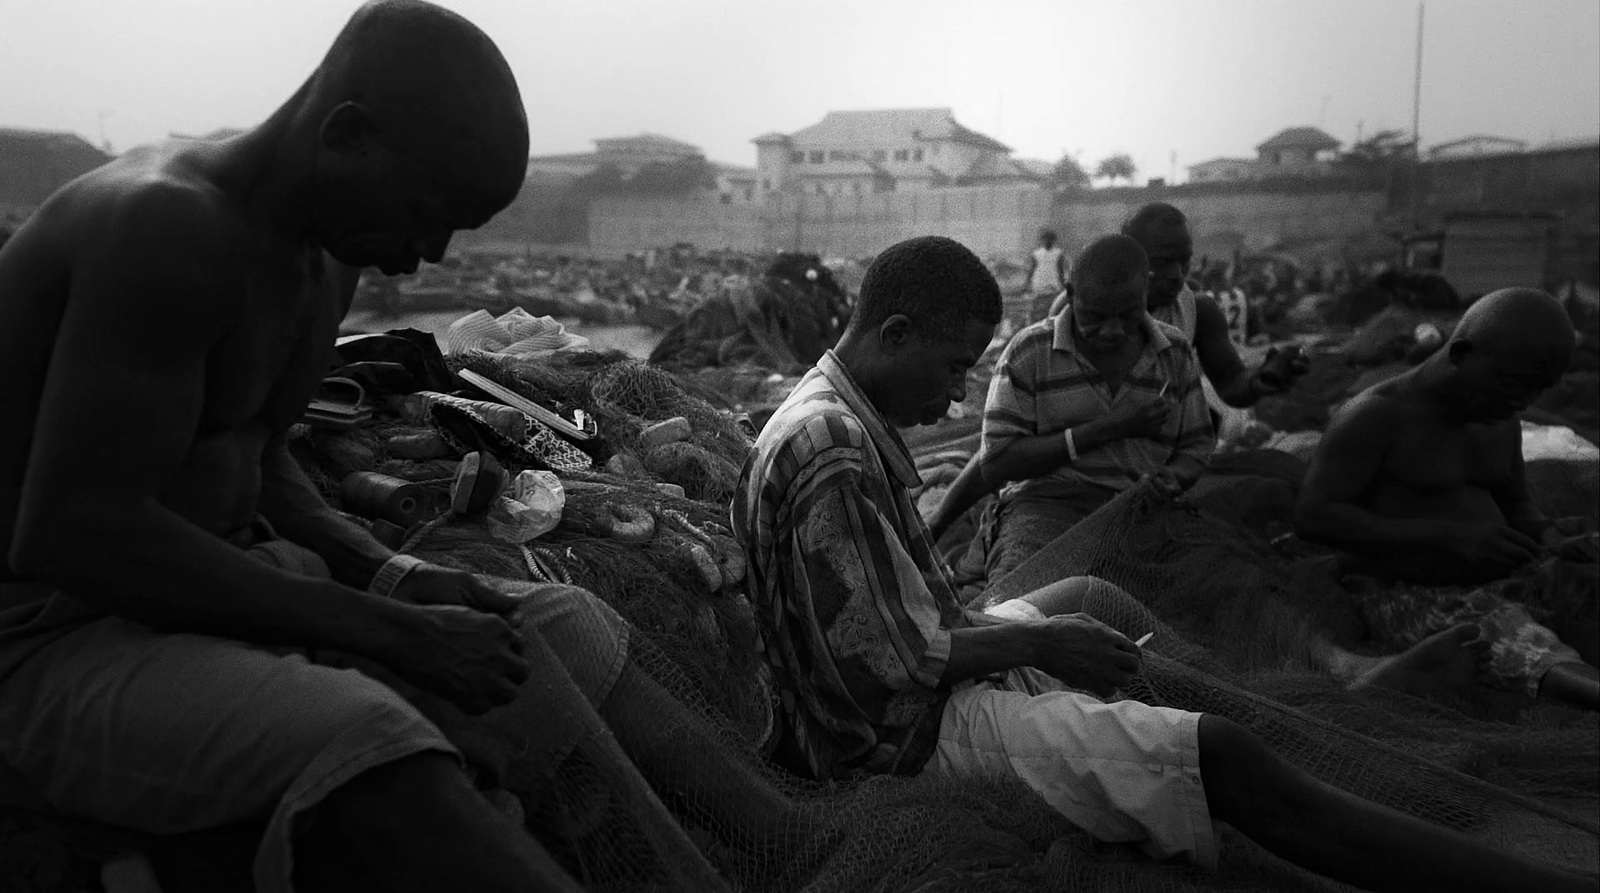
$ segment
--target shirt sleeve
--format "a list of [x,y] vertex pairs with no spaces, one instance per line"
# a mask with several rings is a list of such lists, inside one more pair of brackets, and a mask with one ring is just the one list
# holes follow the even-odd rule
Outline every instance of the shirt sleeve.
[[1176,354],[1173,381],[1182,383],[1179,394],[1179,424],[1172,455],[1166,465],[1166,470],[1176,482],[1186,489],[1195,483],[1207,467],[1215,444],[1215,433],[1211,422],[1210,411],[1200,379],[1200,369],[1192,350]]
[[992,455],[1018,438],[1039,434],[1036,396],[1036,352],[1034,339],[1016,338],[1002,352],[990,382],[982,423],[982,453]]
[[863,491],[859,464],[836,462],[808,485],[809,497],[795,507],[797,521],[792,545],[795,591],[808,594],[812,648],[825,647],[846,690],[868,716],[890,716],[900,695],[912,693],[919,701],[939,685],[950,655],[950,632],[943,627],[937,602],[893,527]]

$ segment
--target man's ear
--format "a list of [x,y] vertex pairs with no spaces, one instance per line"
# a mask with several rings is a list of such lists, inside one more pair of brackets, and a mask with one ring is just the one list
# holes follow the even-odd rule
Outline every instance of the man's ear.
[[903,314],[893,314],[881,323],[878,332],[881,346],[887,351],[891,353],[897,352],[907,344],[912,333],[912,324],[910,318]]
[[325,116],[318,135],[323,147],[338,152],[360,151],[376,141],[382,129],[372,111],[360,103],[346,101],[338,105]]

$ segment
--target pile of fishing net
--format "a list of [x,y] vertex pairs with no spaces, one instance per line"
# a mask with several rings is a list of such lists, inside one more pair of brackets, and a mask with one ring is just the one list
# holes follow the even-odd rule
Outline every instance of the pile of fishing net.
[[795,376],[805,371],[839,339],[849,312],[847,295],[815,255],[784,254],[755,282],[739,282],[707,295],[683,320],[667,332],[648,358],[652,364],[676,370],[693,370],[714,367],[747,368]]
[[[1214,874],[1148,860],[1131,847],[1097,844],[1070,827],[1021,784],[1003,779],[878,778],[826,785],[791,778],[759,760],[751,740],[724,711],[700,696],[704,687],[658,646],[676,633],[653,629],[630,664],[675,699],[623,723],[622,744],[629,744],[636,724],[652,729],[651,746],[618,753],[603,727],[566,760],[551,787],[525,790],[531,829],[593,890],[682,889],[892,891],[1184,890],[1324,890],[1338,887],[1292,867],[1225,827],[1221,834],[1221,869]],[[1280,754],[1325,781],[1405,812],[1460,830],[1490,844],[1593,872],[1600,861],[1600,829],[1590,817],[1600,800],[1595,772],[1596,728],[1592,719],[1546,716],[1540,725],[1485,722],[1441,705],[1386,691],[1352,693],[1306,667],[1297,647],[1302,605],[1273,601],[1292,596],[1265,547],[1228,542],[1211,519],[1134,495],[1119,498],[1064,537],[1042,562],[1015,574],[1017,592],[1034,580],[1090,570],[1120,584],[1138,600],[1103,600],[1086,608],[1132,637],[1151,632],[1145,671],[1123,694],[1146,702],[1224,715],[1259,734]],[[1239,573],[1247,563],[1263,564],[1256,576]]]

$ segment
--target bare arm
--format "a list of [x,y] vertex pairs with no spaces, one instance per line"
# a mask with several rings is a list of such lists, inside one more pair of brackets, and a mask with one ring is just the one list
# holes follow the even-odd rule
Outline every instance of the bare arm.
[[1337,415],[1330,424],[1304,479],[1295,512],[1295,531],[1305,539],[1354,552],[1390,556],[1405,556],[1419,547],[1439,548],[1455,538],[1448,525],[1435,520],[1387,518],[1365,508],[1360,501],[1380,475],[1389,446],[1395,408],[1383,399],[1365,395]]
[[344,518],[322,498],[288,450],[285,437],[280,434],[267,445],[262,462],[262,487],[259,504],[261,513],[281,536],[315,551],[327,561],[336,581],[364,591],[378,570],[394,553],[371,536],[370,532]]
[[1513,420],[1495,433],[1509,442],[1505,445],[1511,452],[1511,474],[1504,485],[1493,490],[1492,495],[1510,527],[1526,535],[1535,541],[1541,541],[1550,530],[1551,522],[1536,505],[1529,494],[1526,484],[1525,464],[1522,456],[1520,424]]
[[1070,614],[1037,621],[1007,621],[951,630],[949,658],[940,681],[944,686],[1021,667],[1033,667],[1073,686],[1104,695],[1125,684],[1141,667],[1142,657],[1139,647],[1121,633],[1083,614]]
[[[168,508],[162,495],[193,483],[198,472],[185,468],[200,431],[210,352],[232,327],[242,324],[238,251],[213,224],[215,214],[202,197],[167,186],[109,200],[95,232],[78,237],[85,247],[73,271],[71,289],[41,402],[10,560],[17,570],[128,617],[161,626],[270,643],[336,647],[376,659],[401,626],[400,607],[335,583],[291,574],[267,566]],[[173,245],[182,246],[188,262],[173,262]]]
[[1220,398],[1228,405],[1242,408],[1254,405],[1261,396],[1252,385],[1253,377],[1244,365],[1228,335],[1227,322],[1218,304],[1209,295],[1196,295],[1196,316],[1195,349],[1200,361],[1201,368]]

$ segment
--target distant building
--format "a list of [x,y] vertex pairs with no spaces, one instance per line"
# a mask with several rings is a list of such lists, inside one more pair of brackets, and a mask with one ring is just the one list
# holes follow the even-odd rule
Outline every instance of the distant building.
[[1426,155],[1429,160],[1436,160],[1520,152],[1528,148],[1526,141],[1487,135],[1471,135],[1459,139],[1437,144],[1427,150]]
[[754,168],[728,164],[716,163],[716,187],[720,202],[724,204],[745,204],[759,201],[762,197],[758,188],[758,171]]
[[52,193],[75,178],[110,161],[112,156],[75,134],[68,132],[0,128],[0,222],[10,219],[19,220],[27,216]]
[[631,176],[649,164],[664,164],[704,156],[700,147],[658,134],[642,133],[635,136],[594,139],[595,151],[584,153],[568,153],[530,157],[528,164],[528,180],[579,178],[605,165],[612,165],[625,176]]
[[1282,131],[1257,146],[1257,163],[1254,178],[1263,179],[1285,176],[1316,176],[1327,172],[1341,143],[1320,129],[1313,127],[1294,127]]
[[772,132],[755,138],[761,192],[792,192],[827,195],[845,195],[897,191],[914,191],[961,185],[1035,183],[1049,178],[1049,164],[1010,158],[1011,149],[995,139],[960,125],[949,108],[832,111],[819,122],[790,134]]
[[1244,158],[1225,158],[1218,158],[1187,166],[1189,183],[1248,181],[1254,178],[1257,165],[1256,160]]

